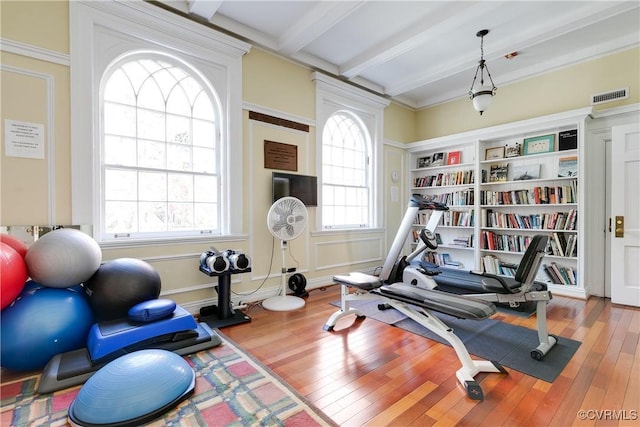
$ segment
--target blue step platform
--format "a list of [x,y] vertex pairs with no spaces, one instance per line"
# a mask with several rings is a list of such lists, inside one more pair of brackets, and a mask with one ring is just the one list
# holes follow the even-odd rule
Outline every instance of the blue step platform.
[[222,340],[206,323],[196,322],[192,315],[178,305],[173,315],[168,318],[149,323],[134,322],[126,318],[94,325],[90,333],[87,347],[54,356],[44,368],[37,390],[38,393],[49,393],[69,387],[82,384],[105,364],[125,354],[144,349],[164,349],[180,355],[185,355],[221,345]]

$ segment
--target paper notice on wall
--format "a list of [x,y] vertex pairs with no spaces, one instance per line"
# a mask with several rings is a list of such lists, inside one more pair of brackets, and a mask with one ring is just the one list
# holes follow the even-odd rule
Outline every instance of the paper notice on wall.
[[17,157],[37,159],[45,159],[44,138],[44,125],[42,124],[5,119],[5,155],[9,157]]

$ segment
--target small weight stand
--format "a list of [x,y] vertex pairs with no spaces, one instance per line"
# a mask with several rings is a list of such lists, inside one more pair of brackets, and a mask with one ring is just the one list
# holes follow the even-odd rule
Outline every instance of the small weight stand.
[[245,314],[232,308],[230,291],[231,283],[231,275],[250,272],[251,268],[240,270],[231,270],[220,273],[213,272],[204,266],[199,266],[200,271],[211,277],[215,276],[218,277],[217,294],[218,292],[218,304],[200,308],[200,315],[199,320],[205,323],[212,328],[220,328],[248,322],[252,319]]

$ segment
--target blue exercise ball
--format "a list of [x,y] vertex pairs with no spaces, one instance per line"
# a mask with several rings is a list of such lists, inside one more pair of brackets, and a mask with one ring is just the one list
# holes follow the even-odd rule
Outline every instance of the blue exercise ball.
[[127,316],[129,309],[142,302],[158,298],[161,290],[161,279],[159,274],[152,265],[142,260],[133,258],[119,258],[102,263],[96,272],[84,284],[85,289],[88,296],[90,305],[99,321],[104,321],[122,318]]
[[86,346],[87,334],[94,321],[93,313],[86,298],[83,293],[68,289],[41,287],[32,281],[11,305],[0,312],[0,363],[2,367],[12,370],[23,371],[42,369],[54,355],[81,348]]
[[146,349],[127,354],[110,362],[100,369],[83,385],[69,408],[69,418],[75,425],[90,426],[140,425],[156,418],[172,408],[194,392],[196,375],[193,369],[182,357],[170,351],[157,349]]

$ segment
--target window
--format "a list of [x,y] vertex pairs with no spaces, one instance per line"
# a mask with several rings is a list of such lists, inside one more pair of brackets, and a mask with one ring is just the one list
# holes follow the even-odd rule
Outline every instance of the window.
[[321,190],[320,210],[317,215],[317,227],[323,230],[379,228],[382,223],[382,201],[379,195],[381,176],[381,160],[383,109],[389,103],[385,99],[319,73],[314,73],[313,78],[316,82],[317,140],[317,157]]
[[330,116],[324,126],[322,137],[322,208],[323,228],[341,228],[346,227],[353,228],[370,226],[369,206],[370,202],[369,194],[371,185],[369,167],[370,138],[356,117],[347,112],[337,112]]
[[219,107],[214,93],[206,88],[206,83],[174,58],[152,53],[144,53],[126,57],[107,70],[104,80],[102,96],[103,125],[101,158],[102,174],[102,230],[105,237],[156,236],[184,233],[202,233],[219,234],[219,123]]
[[161,238],[165,241],[240,235],[242,231],[242,169],[234,166],[242,163],[242,56],[250,49],[249,45],[145,2],[70,2],[71,100],[71,110],[72,223],[93,225],[94,238],[104,244],[128,244]]

